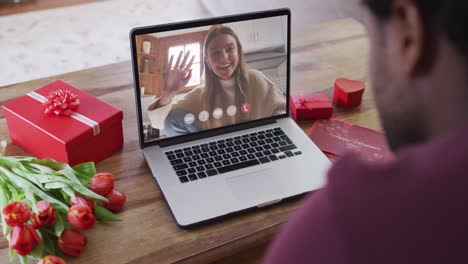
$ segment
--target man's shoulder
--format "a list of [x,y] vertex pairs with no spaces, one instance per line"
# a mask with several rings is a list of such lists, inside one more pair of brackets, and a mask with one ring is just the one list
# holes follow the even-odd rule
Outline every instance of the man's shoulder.
[[458,177],[468,159],[467,153],[464,149],[468,147],[468,140],[460,140],[460,136],[455,136],[439,138],[425,143],[409,146],[397,152],[394,158],[390,160],[378,162],[370,162],[365,160],[358,154],[351,154],[346,155],[336,163],[330,170],[328,174],[328,179],[331,186],[343,186],[342,184],[349,186],[359,185],[362,188],[376,189],[380,191],[398,187],[400,190],[402,186],[414,188],[415,191],[429,187],[427,183],[443,182],[449,175],[453,182],[465,180],[464,178]]
[[[357,154],[347,154],[329,170],[327,187],[312,193],[289,221],[271,249],[265,263],[284,263],[299,256],[311,262],[328,263],[448,263],[450,259],[459,259],[468,242],[468,233],[466,226],[468,219],[468,193],[466,189],[468,181],[464,167],[468,160],[468,143],[462,132],[455,136],[439,139],[423,144],[411,146],[397,153],[393,160],[377,163],[369,163]],[[463,258],[468,259],[468,255],[463,253]],[[324,251],[334,254],[323,255]],[[290,243],[298,240],[302,243]],[[296,245],[308,245],[303,247]]]
[[[468,181],[463,169],[468,159],[462,150],[448,151],[454,146],[446,145],[452,140],[443,140],[408,148],[398,153],[394,160],[376,164],[370,164],[356,155],[349,155],[338,161],[328,174],[328,185],[326,189],[335,217],[336,224],[348,248],[356,258],[375,259],[387,254],[394,254],[396,264],[409,248],[415,249],[408,259],[426,256],[434,256],[432,251],[418,251],[422,248],[439,250],[444,253],[454,253],[450,247],[459,246],[454,241],[468,243],[467,233],[454,235],[465,226],[468,220],[467,205],[468,194],[466,188]],[[378,243],[381,251],[371,252],[362,250]],[[422,239],[423,236],[430,236],[433,240]],[[416,240],[420,248],[415,247]]]
[[373,175],[381,175],[388,174],[392,167],[401,166],[398,161],[394,160],[380,161],[371,163],[365,160],[360,154],[356,153],[349,153],[338,160],[330,169],[328,173],[329,181],[335,182],[336,181],[366,181],[366,179],[370,177],[375,178]]
[[398,196],[403,194],[400,191],[406,188],[412,192],[418,192],[427,185],[423,184],[425,179],[418,176],[436,173],[423,161],[432,159],[431,153],[423,152],[416,148],[400,153],[394,158],[390,160],[369,162],[357,153],[350,153],[339,160],[332,166],[328,173],[328,190],[337,202],[334,204],[339,206],[345,203],[359,203],[363,204],[384,203],[390,202]]
[[[326,187],[326,190],[334,200],[333,204],[338,206],[345,205],[342,203],[353,203],[358,200],[361,200],[363,196],[369,197],[370,193],[378,189],[386,189],[391,187],[389,183],[381,186],[379,183],[381,179],[392,177],[400,177],[391,173],[392,169],[400,165],[395,161],[389,161],[371,165],[358,155],[349,153],[337,161],[331,168],[328,173],[327,178],[328,183]],[[402,173],[405,169],[399,169]],[[387,190],[379,190],[383,192]]]

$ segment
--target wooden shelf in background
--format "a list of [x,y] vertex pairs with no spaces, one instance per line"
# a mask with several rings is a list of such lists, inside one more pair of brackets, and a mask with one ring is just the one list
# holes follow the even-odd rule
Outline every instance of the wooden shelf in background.
[[150,73],[145,73],[141,72],[139,73],[140,77],[145,77],[145,76],[149,77],[153,77],[157,75],[158,74]]
[[137,53],[139,56],[146,57],[154,59],[156,59],[158,56],[154,54],[146,53],[139,51],[137,51]]

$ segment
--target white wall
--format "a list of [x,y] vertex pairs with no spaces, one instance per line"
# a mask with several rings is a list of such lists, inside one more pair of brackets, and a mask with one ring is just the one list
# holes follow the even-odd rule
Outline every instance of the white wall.
[[291,9],[292,15],[292,24],[294,28],[308,23],[317,23],[342,18],[360,16],[354,6],[359,5],[357,0],[266,0],[244,1],[220,0],[201,0],[209,11],[215,16],[257,11],[287,7]]

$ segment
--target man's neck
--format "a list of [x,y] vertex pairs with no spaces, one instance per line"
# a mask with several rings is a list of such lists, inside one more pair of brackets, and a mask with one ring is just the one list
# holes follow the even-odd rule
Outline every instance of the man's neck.
[[435,137],[463,127],[468,123],[468,65],[465,58],[450,44],[446,42],[442,44],[440,55],[431,76],[421,83],[421,89],[424,90],[424,113],[429,137]]

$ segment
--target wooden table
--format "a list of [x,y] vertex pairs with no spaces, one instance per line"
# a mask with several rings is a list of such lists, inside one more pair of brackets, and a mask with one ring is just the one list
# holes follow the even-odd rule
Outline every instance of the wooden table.
[[[125,142],[123,150],[97,165],[98,171],[108,171],[117,175],[116,188],[127,194],[128,200],[124,211],[120,213],[123,222],[108,224],[97,224],[93,230],[86,232],[89,242],[86,249],[79,258],[67,258],[68,263],[170,263],[174,262],[189,263],[219,262],[226,263],[255,263],[260,259],[266,247],[283,224],[298,205],[298,201],[287,202],[264,209],[233,217],[191,230],[182,230],[177,227],[159,188],[151,175],[138,144],[131,67],[130,61],[42,79],[0,88],[0,105],[57,79],[61,79],[123,110],[124,114],[124,134]],[[315,25],[309,25],[294,31],[292,43],[292,93],[327,92],[331,97],[333,81],[338,77],[345,77],[367,81],[367,39],[365,29],[355,20],[341,20]],[[376,112],[369,88],[366,93],[361,107],[351,111],[336,110],[334,117],[374,129],[380,129]],[[7,241],[0,237],[0,263],[9,263],[8,256]],[[7,125],[4,116],[0,112],[0,137],[8,139]],[[8,155],[29,155],[15,145],[9,145]],[[309,129],[312,123],[308,121],[300,124],[305,131]]]

